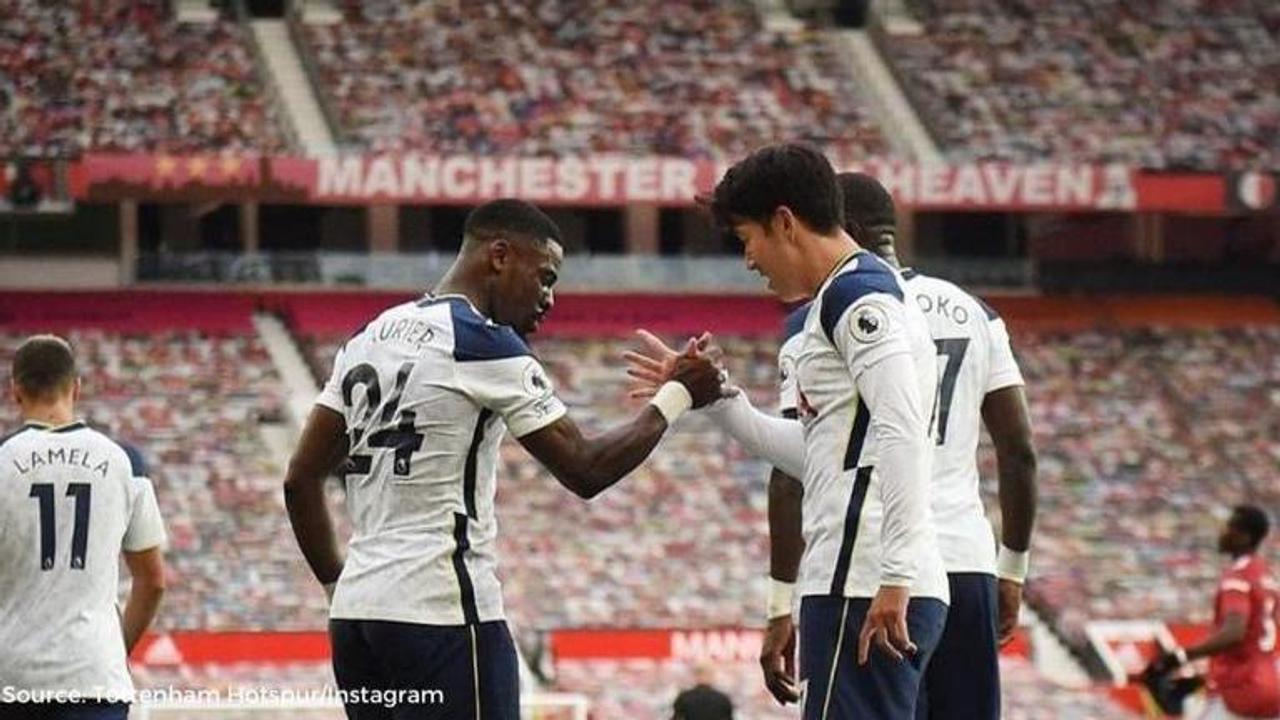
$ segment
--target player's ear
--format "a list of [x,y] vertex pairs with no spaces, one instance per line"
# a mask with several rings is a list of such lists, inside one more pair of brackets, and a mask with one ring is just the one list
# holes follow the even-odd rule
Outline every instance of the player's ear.
[[75,377],[72,388],[72,400],[73,404],[78,404],[81,396],[82,386],[82,382],[80,377]]
[[496,273],[501,273],[508,263],[513,260],[513,249],[509,241],[503,239],[499,239],[491,242],[488,247],[488,258],[491,269]]
[[20,408],[22,407],[24,403],[23,396],[16,382],[11,378],[9,385],[10,389],[10,393],[16,405]]
[[791,209],[785,206],[779,206],[774,212],[770,220],[771,229],[776,235],[781,240],[788,243],[794,243],[796,239],[796,233],[798,229],[797,219]]

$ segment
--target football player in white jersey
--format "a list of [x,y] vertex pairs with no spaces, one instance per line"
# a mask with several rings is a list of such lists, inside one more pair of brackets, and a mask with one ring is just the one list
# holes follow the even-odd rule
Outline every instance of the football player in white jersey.
[[[748,267],[763,274],[782,301],[814,300],[804,318],[794,368],[799,421],[769,417],[751,407],[744,394],[736,392],[705,411],[746,448],[803,482],[803,556],[799,564],[801,682],[799,689],[805,720],[845,718],[909,719],[914,715],[921,678],[946,622],[948,588],[930,514],[928,490],[931,459],[929,440],[930,400],[935,396],[937,377],[934,346],[919,308],[908,302],[900,276],[881,259],[859,247],[843,229],[839,187],[829,162],[816,150],[795,144],[763,148],[732,167],[716,187],[710,206],[717,222],[742,241]],[[665,380],[678,355],[652,343],[653,356],[630,353],[631,373],[650,388]],[[790,597],[777,600],[790,611]]]
[[[0,716],[38,720],[113,720],[126,717],[133,690],[126,659],[155,616],[165,587],[163,552],[165,533],[151,483],[136,470],[124,448],[74,417],[80,386],[72,349],[62,338],[44,334],[27,339],[18,349],[12,363],[11,394],[20,409],[24,425],[0,441]],[[132,578],[132,588],[122,615],[117,605],[121,554]]]
[[[677,416],[719,397],[719,370],[708,360],[686,352],[672,378],[634,420],[593,438],[584,437],[555,393],[548,376],[525,342],[551,308],[563,255],[558,226],[534,206],[517,200],[498,200],[476,208],[466,220],[460,255],[431,294],[384,311],[341,348],[286,473],[285,494],[291,523],[300,546],[318,580],[332,593],[330,627],[336,677],[350,718],[519,720],[517,656],[505,622],[496,558],[495,488],[500,439],[507,430],[570,491],[589,499],[613,485],[645,459]],[[324,479],[341,465],[354,532],[344,553],[338,549],[323,490]],[[368,692],[441,691],[444,697],[399,695],[394,711]]]
[[[1035,459],[1021,375],[1012,354],[1004,324],[989,306],[951,283],[908,269],[902,273],[908,290],[926,316],[939,356],[941,381],[934,402],[935,447],[931,504],[952,595],[947,627],[927,671],[917,715],[922,718],[948,716],[948,708],[964,707],[966,717],[997,718],[1000,711],[998,644],[1010,638],[1016,623],[1035,508]],[[846,232],[896,267],[896,213],[891,195],[875,178],[859,173],[840,173]],[[771,582],[783,596],[794,579],[803,543],[799,528],[803,489],[799,482],[775,468],[770,479]],[[793,675],[794,632],[788,607],[773,607],[761,656],[767,687],[783,703],[795,699]],[[980,417],[984,419],[997,450],[1003,523],[998,585],[995,544],[979,496],[976,456]],[[779,355],[781,413],[794,415],[796,403],[793,369],[799,342],[795,320],[808,310],[804,305],[788,315]]]
[[[917,713],[918,718],[954,717],[955,708],[965,708],[965,716],[983,720],[1000,717],[998,645],[1010,639],[1016,626],[1036,507],[1035,456],[1023,379],[1013,354],[1004,321],[989,305],[950,282],[908,269],[902,271],[908,291],[924,314],[937,351],[940,384],[933,400],[934,462],[931,506],[952,596],[947,626],[927,672]],[[840,178],[847,229],[896,268],[896,212],[891,195],[876,179],[862,173],[841,173]],[[979,493],[977,449],[982,423],[990,433],[996,453],[1002,522],[999,551]]]

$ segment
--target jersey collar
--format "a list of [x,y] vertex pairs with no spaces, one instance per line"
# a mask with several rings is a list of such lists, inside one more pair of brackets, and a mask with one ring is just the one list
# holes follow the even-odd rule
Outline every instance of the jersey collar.
[[864,247],[859,249],[852,251],[839,260],[824,278],[818,287],[820,289],[824,287],[845,267],[859,256],[867,252]]
[[86,427],[86,425],[83,420],[76,420],[59,425],[54,425],[33,420],[26,420],[20,429],[34,429],[57,433],[67,432]]

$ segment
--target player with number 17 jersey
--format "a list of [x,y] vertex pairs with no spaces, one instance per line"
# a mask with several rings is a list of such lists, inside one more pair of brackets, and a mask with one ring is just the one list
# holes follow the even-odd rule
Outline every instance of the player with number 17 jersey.
[[901,271],[908,290],[925,317],[938,354],[939,372],[938,392],[934,399],[934,459],[931,507],[937,527],[939,547],[948,573],[996,574],[996,543],[980,497],[977,452],[982,420],[980,408],[986,395],[1007,387],[1025,384],[1013,354],[1004,322],[991,307],[950,282],[908,269]]

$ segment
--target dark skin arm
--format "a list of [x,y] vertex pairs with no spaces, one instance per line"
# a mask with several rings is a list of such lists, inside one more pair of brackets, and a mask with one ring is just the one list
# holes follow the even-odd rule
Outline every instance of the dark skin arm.
[[1221,623],[1210,636],[1200,643],[1185,650],[1188,661],[1211,656],[1232,649],[1245,639],[1247,628],[1247,619],[1242,613],[1228,613]]
[[124,635],[126,654],[131,653],[156,616],[162,598],[166,589],[165,565],[161,549],[157,547],[137,552],[124,552],[123,555],[132,579],[130,593],[122,615],[122,627]]
[[[798,480],[777,469],[772,469],[769,483],[768,512],[770,535],[770,574],[773,579],[791,583],[796,582],[804,544],[801,527],[803,487]],[[767,689],[780,704],[797,702],[800,698],[796,677],[795,654],[795,628],[790,614],[769,619],[761,650],[760,661]]]
[[768,517],[770,537],[770,577],[781,581],[793,583],[797,580],[799,566],[804,547],[801,526],[801,511],[803,495],[803,486],[798,480],[777,469],[773,469],[769,481],[768,504]]
[[1028,549],[1034,522],[1037,498],[1036,479],[1036,453],[1032,439],[1027,403],[1023,386],[1012,386],[986,394],[981,409],[983,421],[992,438],[996,453],[999,479],[999,497],[1002,520],[1002,544],[1012,550],[1022,552]]
[[[631,421],[593,437],[584,436],[574,421],[566,416],[544,428],[519,438],[520,443],[555,476],[560,483],[580,497],[590,499],[612,486],[635,468],[651,453],[667,428],[667,421],[655,407],[648,405]],[[697,408],[707,404],[719,396],[719,370],[709,360],[685,355],[678,360],[672,379],[688,388]]]
[[336,582],[342,570],[344,560],[338,545],[324,490],[325,481],[347,456],[347,441],[345,421],[342,415],[326,407],[316,406],[312,411],[287,470],[284,485],[285,502],[296,539],[314,575],[324,585]]
[[[1013,386],[994,391],[985,396],[981,410],[984,423],[992,438],[996,453],[999,482],[999,499],[1002,518],[1002,544],[1011,550],[1022,552],[1029,548],[1037,503],[1036,472],[1036,455],[1032,438],[1026,398],[1023,386]],[[999,639],[1002,645],[1010,641],[1016,628],[1021,601],[1022,587],[1020,583],[1002,579],[998,581]]]

